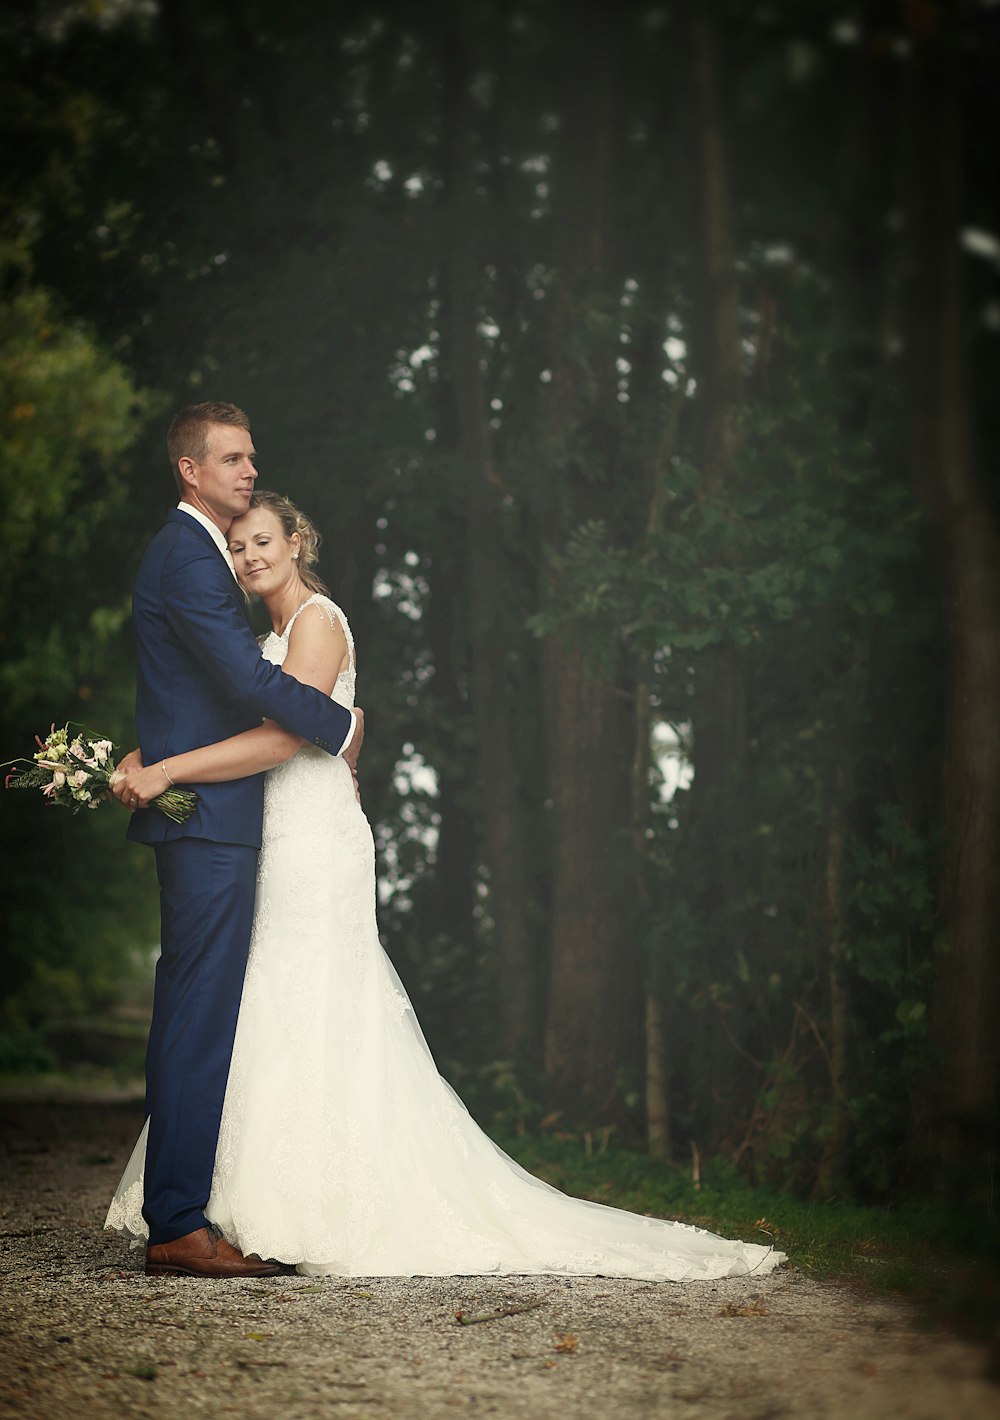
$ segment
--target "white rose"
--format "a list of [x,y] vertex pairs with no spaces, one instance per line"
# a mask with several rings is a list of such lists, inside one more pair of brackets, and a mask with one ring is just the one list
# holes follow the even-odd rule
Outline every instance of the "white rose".
[[61,771],[56,771],[53,776],[53,782],[56,788],[62,788],[66,781],[66,775]]
[[86,784],[89,776],[85,770],[81,769],[75,772],[72,777],[75,784],[81,787]]

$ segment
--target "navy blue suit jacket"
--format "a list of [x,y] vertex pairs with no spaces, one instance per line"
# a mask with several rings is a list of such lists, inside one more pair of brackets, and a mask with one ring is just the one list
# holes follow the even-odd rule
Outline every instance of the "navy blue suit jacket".
[[[205,528],[181,510],[174,508],[146,551],[139,568],[133,594],[133,620],[137,649],[136,727],[145,765],[236,735],[270,718],[336,756],[351,727],[351,713],[313,687],[305,686],[264,660],[250,625],[243,596],[223,556]],[[198,809],[180,826],[153,808],[133,813],[128,833],[130,840],[152,844],[185,836],[260,847],[263,804],[263,778],[260,774],[224,783],[192,785],[199,797]]]

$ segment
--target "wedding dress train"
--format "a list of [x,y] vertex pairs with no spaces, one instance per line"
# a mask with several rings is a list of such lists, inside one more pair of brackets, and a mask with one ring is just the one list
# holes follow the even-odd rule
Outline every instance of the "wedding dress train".
[[[308,745],[266,776],[263,838],[250,954],[221,1125],[208,1217],[242,1251],[297,1264],[300,1273],[344,1276],[526,1274],[598,1275],[676,1281],[769,1272],[785,1256],[763,1245],[724,1240],[706,1231],[568,1197],[530,1175],[489,1140],[436,1069],[408,998],[378,939],[373,838],[344,762]],[[112,1202],[105,1226],[141,1239],[147,1234],[141,1213],[144,1128]],[[318,594],[305,602],[340,620],[351,650],[351,668],[339,677],[333,695],[344,706],[354,704],[354,646],[343,612]],[[268,635],[261,649],[268,661],[282,664],[291,623],[282,636]]]

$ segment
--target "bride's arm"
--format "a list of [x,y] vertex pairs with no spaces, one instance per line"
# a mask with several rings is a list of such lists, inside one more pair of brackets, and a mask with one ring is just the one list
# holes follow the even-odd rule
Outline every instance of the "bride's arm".
[[[260,773],[288,760],[305,741],[273,721],[266,721],[260,726],[219,742],[167,758],[166,760],[128,774],[124,798],[129,807],[144,808],[168,787],[171,780],[174,784],[219,783]],[[349,666],[349,649],[339,620],[332,623],[321,606],[312,605],[300,614],[293,625],[283,669],[296,679],[330,695],[340,672]]]

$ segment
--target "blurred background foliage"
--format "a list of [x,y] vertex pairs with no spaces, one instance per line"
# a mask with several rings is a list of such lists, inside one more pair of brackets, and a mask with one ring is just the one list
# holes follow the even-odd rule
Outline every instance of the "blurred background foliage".
[[[127,595],[139,555],[173,499],[162,439],[172,409],[197,399],[232,399],[250,412],[264,485],[293,495],[324,531],[322,570],[357,635],[367,734],[361,781],[380,849],[382,934],[443,1069],[486,1123],[636,1142],[669,1159],[716,1153],[758,1179],[805,1194],[882,1196],[924,1176],[979,1199],[996,1163],[1000,968],[996,937],[1000,835],[1000,575],[996,483],[989,478],[1000,356],[997,136],[1000,9],[988,3],[575,3],[546,0],[318,5],[310,0],[15,0],[0,18],[4,159],[0,236],[0,668],[2,748],[24,754],[52,720],[80,719],[129,747],[133,668]],[[116,809],[76,822],[11,794],[0,801],[4,873],[0,1070],[136,1057],[157,930],[152,856],[126,843]]]

